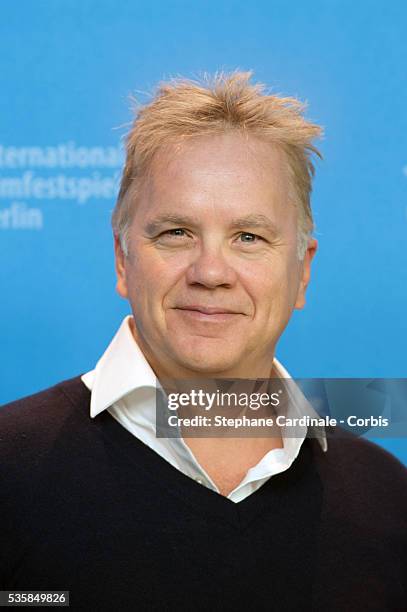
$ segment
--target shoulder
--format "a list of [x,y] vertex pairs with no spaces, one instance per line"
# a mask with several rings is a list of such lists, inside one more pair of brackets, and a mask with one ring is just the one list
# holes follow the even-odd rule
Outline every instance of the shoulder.
[[328,450],[324,454],[314,443],[314,455],[323,486],[329,491],[333,499],[337,499],[343,508],[358,508],[366,513],[364,518],[369,519],[369,512],[376,512],[379,508],[384,513],[388,512],[407,516],[407,469],[397,458],[377,444],[343,430],[335,432],[328,431]]
[[346,431],[337,429],[335,433],[330,431],[328,434],[328,450],[326,453],[327,463],[338,472],[339,476],[352,472],[358,477],[363,476],[369,479],[373,478],[376,482],[378,478],[384,481],[390,474],[399,474],[403,480],[407,478],[407,470],[399,460],[382,447],[377,444]]
[[90,392],[83,383],[79,374],[78,376],[62,381],[44,390],[0,406],[0,417],[2,425],[6,425],[9,423],[17,423],[21,420],[35,422],[35,418],[39,413],[43,414],[48,412],[52,415],[58,414],[59,410],[65,410],[68,405],[73,406],[77,404],[89,401],[90,397]]
[[90,397],[90,392],[86,387],[79,376],[58,383],[42,391],[17,400],[0,407],[0,452],[2,459],[9,450],[13,456],[17,456],[19,451],[23,451],[28,448],[39,447],[50,443],[69,422],[73,424],[86,415],[86,410],[89,405]]

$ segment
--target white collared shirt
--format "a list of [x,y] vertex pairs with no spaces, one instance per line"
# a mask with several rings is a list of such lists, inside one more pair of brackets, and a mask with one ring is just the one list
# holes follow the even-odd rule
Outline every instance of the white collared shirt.
[[[166,438],[156,438],[156,392],[158,381],[153,371],[135,340],[129,325],[131,315],[127,315],[123,320],[115,336],[94,369],[82,376],[82,380],[91,393],[90,417],[94,417],[106,410],[125,428],[176,468],[199,483],[219,493],[217,486],[199,463],[182,437]],[[299,427],[294,438],[282,435],[283,447],[271,450],[253,467],[249,469],[241,482],[227,497],[234,502],[240,502],[261,487],[269,478],[290,468],[297,456],[307,433],[307,427]],[[298,387],[294,387],[297,397],[293,396],[294,401],[291,408],[297,416],[304,415],[304,397]],[[323,450],[328,450],[324,428],[316,428],[315,434]],[[290,378],[289,374],[275,357],[273,364],[280,378]],[[317,416],[310,406],[309,413]]]

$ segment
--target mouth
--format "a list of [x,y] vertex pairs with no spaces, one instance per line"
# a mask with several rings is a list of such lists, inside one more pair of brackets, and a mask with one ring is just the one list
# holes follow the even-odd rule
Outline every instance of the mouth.
[[229,322],[243,315],[243,313],[222,307],[210,307],[199,305],[188,305],[173,308],[182,316],[188,318],[191,320],[206,322]]

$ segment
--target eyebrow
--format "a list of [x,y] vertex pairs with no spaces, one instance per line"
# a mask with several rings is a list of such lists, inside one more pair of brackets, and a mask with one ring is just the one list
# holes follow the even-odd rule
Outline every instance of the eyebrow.
[[197,226],[197,221],[193,217],[186,215],[181,215],[169,213],[165,213],[159,215],[151,220],[147,222],[144,229],[147,234],[153,235],[159,231],[164,224],[169,223],[179,226]]
[[246,229],[250,228],[255,229],[264,229],[274,236],[277,236],[281,233],[278,227],[268,216],[261,214],[249,214],[249,215],[232,220],[231,225],[232,229]]
[[[262,214],[250,214],[245,216],[233,219],[230,224],[231,229],[264,229],[274,236],[280,235],[280,232],[276,224],[268,217]],[[173,224],[181,227],[186,226],[190,227],[199,225],[197,219],[188,215],[182,215],[171,213],[165,213],[159,215],[146,223],[144,230],[147,234],[152,235],[156,234],[164,224]]]

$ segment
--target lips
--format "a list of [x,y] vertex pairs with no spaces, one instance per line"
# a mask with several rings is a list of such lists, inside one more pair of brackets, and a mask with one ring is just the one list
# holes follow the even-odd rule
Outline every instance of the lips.
[[199,305],[190,305],[186,306],[180,306],[176,308],[180,310],[194,311],[199,312],[203,314],[209,315],[226,314],[242,314],[227,308],[221,307],[211,307]]
[[207,324],[226,324],[238,320],[243,313],[224,307],[217,306],[215,307],[211,306],[197,305],[185,305],[176,307],[175,310],[180,316],[191,323],[198,324],[198,323]]

